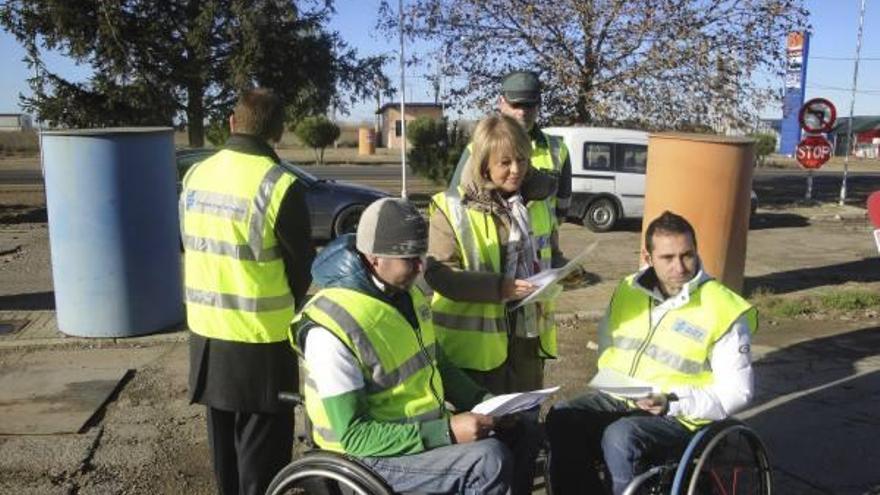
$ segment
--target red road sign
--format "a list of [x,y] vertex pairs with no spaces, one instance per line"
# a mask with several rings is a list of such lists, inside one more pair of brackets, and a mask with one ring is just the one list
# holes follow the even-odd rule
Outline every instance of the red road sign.
[[868,197],[867,204],[868,215],[875,228],[880,229],[880,191],[875,191]]
[[830,159],[832,152],[832,148],[830,142],[822,136],[810,135],[803,138],[796,148],[796,156],[798,161],[804,168],[813,169],[818,169]]
[[832,130],[836,117],[836,108],[829,100],[822,98],[815,98],[806,102],[802,107],[799,113],[799,121],[802,128],[809,133],[827,133]]

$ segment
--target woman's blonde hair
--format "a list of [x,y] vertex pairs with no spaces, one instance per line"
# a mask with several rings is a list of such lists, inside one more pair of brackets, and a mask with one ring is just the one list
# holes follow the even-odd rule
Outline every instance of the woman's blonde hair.
[[499,114],[487,117],[479,122],[473,133],[471,153],[462,175],[462,184],[467,187],[471,183],[483,189],[494,189],[495,185],[490,181],[488,170],[489,160],[492,153],[502,150],[512,150],[517,158],[527,163],[532,151],[530,138],[520,123],[514,119],[504,115]]

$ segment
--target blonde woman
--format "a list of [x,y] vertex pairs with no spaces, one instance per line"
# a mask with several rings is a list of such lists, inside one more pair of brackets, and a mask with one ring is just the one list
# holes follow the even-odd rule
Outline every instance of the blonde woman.
[[537,389],[543,386],[543,360],[556,356],[556,333],[551,302],[529,304],[513,310],[515,303],[532,292],[535,288],[525,279],[551,266],[552,254],[556,251],[554,231],[557,223],[548,199],[555,190],[557,180],[530,167],[531,141],[522,126],[510,117],[496,115],[481,120],[474,132],[471,153],[459,186],[435,195],[431,202],[428,256],[425,279],[435,292],[432,302],[433,320],[440,346],[449,360],[494,394]]

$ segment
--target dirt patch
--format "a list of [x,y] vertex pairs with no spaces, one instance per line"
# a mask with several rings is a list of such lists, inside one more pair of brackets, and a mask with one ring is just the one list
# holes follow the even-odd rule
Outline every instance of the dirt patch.
[[47,210],[44,206],[18,205],[3,206],[0,210],[0,224],[13,225],[27,223],[48,223]]

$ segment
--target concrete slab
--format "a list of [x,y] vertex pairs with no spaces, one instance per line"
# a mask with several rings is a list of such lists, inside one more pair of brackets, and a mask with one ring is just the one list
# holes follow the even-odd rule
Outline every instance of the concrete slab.
[[27,369],[10,373],[0,377],[0,416],[4,417],[0,429],[0,434],[11,435],[41,435],[79,432],[89,420],[107,400],[127,373],[127,369],[103,370],[86,368],[76,369],[61,369],[43,370]]
[[101,407],[117,387],[128,371],[157,358],[163,352],[161,348],[137,349],[124,353],[111,349],[70,351],[61,356],[47,352],[31,352],[12,363],[3,365],[4,372],[0,377],[0,417],[4,418],[0,426],[0,435],[40,435],[79,432],[88,421]]

